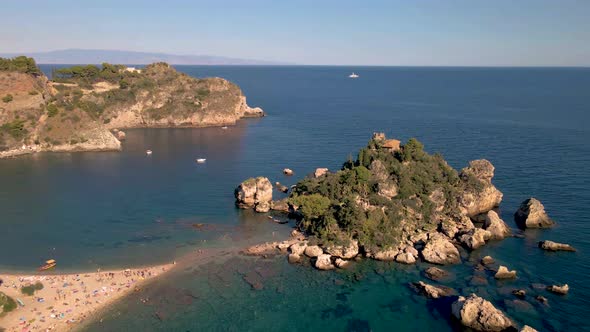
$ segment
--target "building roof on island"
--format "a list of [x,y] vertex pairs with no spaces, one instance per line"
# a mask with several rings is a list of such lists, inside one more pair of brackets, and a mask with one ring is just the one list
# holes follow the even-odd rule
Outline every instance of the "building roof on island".
[[388,139],[383,142],[382,147],[392,149],[399,149],[401,142],[400,140],[392,139]]

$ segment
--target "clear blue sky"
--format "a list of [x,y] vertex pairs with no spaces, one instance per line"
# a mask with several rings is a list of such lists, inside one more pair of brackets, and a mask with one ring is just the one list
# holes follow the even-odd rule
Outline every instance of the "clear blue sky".
[[401,1],[341,0],[337,1],[257,0],[218,0],[214,1],[146,0],[141,1],[111,0],[84,1],[48,0],[29,1],[0,0],[0,53],[43,51],[70,48],[111,49],[186,54],[202,54],[309,64],[422,65],[549,65],[590,66],[590,0],[463,0]]

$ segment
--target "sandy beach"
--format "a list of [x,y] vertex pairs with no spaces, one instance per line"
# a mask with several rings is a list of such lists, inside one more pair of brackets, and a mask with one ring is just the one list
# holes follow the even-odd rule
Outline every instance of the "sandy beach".
[[[99,271],[90,273],[68,274],[5,275],[0,273],[0,291],[20,302],[17,309],[0,317],[0,332],[4,328],[6,332],[47,331],[69,331],[74,329],[90,317],[94,313],[116,300],[131,292],[139,291],[145,282],[170,270],[175,264],[166,264],[157,266],[111,271]],[[34,295],[28,296],[21,292],[21,286],[42,282],[43,289],[36,291]]]

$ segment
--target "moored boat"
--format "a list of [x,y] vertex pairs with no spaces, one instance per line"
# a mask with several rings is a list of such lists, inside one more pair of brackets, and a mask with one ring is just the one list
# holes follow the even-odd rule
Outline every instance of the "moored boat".
[[45,265],[42,266],[37,270],[42,271],[48,270],[56,266],[56,261],[52,259],[48,260],[47,260]]
[[200,159],[196,159],[197,164],[198,163],[202,163],[201,164],[206,162],[206,159],[204,158],[198,158]]

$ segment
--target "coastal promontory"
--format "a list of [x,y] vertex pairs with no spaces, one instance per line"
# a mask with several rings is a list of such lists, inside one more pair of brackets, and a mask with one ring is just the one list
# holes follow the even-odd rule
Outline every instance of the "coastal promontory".
[[179,72],[166,63],[155,63],[140,69],[132,67],[111,64],[76,66],[54,70],[51,81],[43,74],[32,58],[22,56],[11,59],[0,58],[0,158],[43,151],[78,151],[119,150],[124,135],[113,135],[114,129],[153,127],[199,127],[232,125],[241,118],[265,116],[261,108],[252,108],[247,105],[246,98],[238,86],[222,78],[195,78]]

